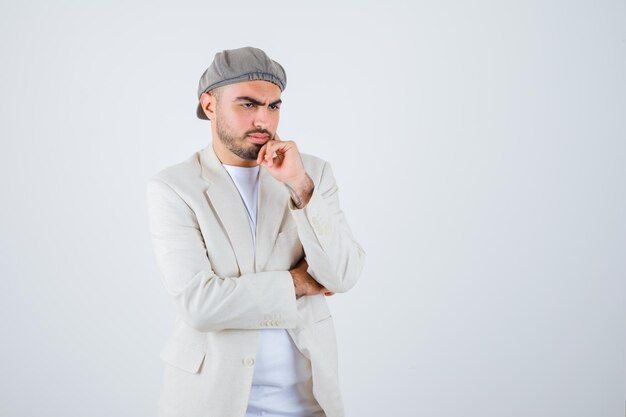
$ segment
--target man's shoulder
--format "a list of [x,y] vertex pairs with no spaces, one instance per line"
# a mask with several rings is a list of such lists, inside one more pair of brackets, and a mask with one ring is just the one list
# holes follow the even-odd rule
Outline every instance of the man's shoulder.
[[334,175],[332,167],[330,162],[320,157],[305,153],[301,153],[303,163],[304,167],[307,172],[311,177],[316,184],[324,183],[329,181],[332,183],[334,180]]
[[160,181],[165,183],[174,188],[177,188],[192,184],[196,180],[202,180],[201,172],[202,173],[200,161],[199,157],[200,151],[197,151],[182,161],[166,167],[155,173],[148,181]]
[[306,170],[308,171],[310,170],[319,171],[323,170],[325,164],[327,164],[327,161],[317,156],[311,154],[305,153],[300,153],[304,165]]

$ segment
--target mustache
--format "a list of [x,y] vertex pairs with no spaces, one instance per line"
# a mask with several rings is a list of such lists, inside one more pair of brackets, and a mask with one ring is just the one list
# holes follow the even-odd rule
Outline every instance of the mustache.
[[246,132],[246,135],[257,134],[266,134],[271,138],[269,139],[273,139],[274,136],[275,135],[270,132],[264,129],[259,129],[261,130],[255,130]]

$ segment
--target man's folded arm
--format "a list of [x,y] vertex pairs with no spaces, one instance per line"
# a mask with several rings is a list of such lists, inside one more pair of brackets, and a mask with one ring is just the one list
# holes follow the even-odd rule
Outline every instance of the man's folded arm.
[[184,321],[194,329],[205,332],[229,329],[295,328],[297,320],[297,307],[293,280],[289,271],[270,271],[247,274],[237,277],[222,277],[215,274],[209,261],[205,244],[194,212],[180,196],[164,181],[153,178],[148,181],[146,193],[150,233],[158,267],[165,287],[175,300],[178,312]]
[[312,196],[304,208],[298,209],[290,198],[288,205],[291,213],[297,225],[299,237],[303,246],[309,268],[308,272],[315,280],[331,291],[337,293],[346,292],[356,284],[363,268],[365,256],[364,250],[355,240],[339,204],[338,188],[330,164],[325,162],[322,170],[321,177],[315,186]]

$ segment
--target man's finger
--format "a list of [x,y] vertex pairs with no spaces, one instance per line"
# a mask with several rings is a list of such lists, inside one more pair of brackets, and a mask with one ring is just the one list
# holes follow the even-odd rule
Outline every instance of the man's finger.
[[276,163],[280,165],[284,157],[284,148],[285,146],[283,142],[271,141],[272,142],[266,151],[266,158],[268,161],[270,167]]
[[265,153],[267,145],[267,143],[263,145],[259,151],[258,155],[257,156],[257,161],[256,159],[257,164],[261,164],[264,158]]
[[268,163],[272,163],[273,156],[277,142],[273,140],[269,140],[264,146],[266,147],[265,151],[264,158]]
[[326,296],[331,296],[335,294],[335,293],[331,291],[324,287],[322,287],[321,292],[322,293]]
[[273,156],[275,143],[272,139],[265,144],[268,146],[266,150],[265,157],[266,162],[267,160],[268,166],[270,168],[273,164],[273,159],[272,154]]

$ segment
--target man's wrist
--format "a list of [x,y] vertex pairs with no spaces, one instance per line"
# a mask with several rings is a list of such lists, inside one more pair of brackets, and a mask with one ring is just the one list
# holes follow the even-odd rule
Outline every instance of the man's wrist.
[[293,205],[299,209],[304,208],[309,201],[313,193],[314,189],[314,183],[310,176],[306,172],[303,177],[299,180],[292,183],[285,183],[285,185],[289,191]]

